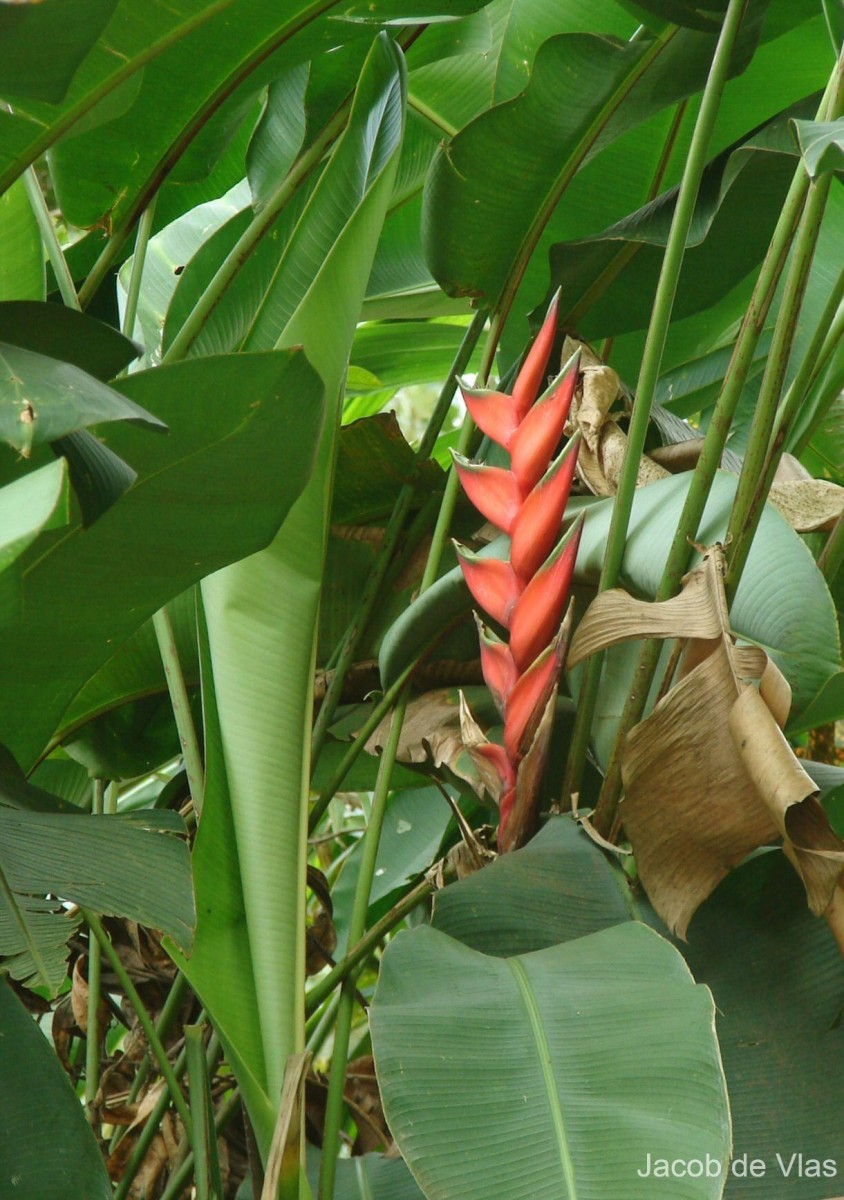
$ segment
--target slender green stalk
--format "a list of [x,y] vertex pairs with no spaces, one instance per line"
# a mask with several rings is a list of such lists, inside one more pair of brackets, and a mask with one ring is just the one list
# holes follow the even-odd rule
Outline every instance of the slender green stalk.
[[126,996],[136,1013],[139,1021],[157,1061],[159,1070],[166,1082],[189,1137],[192,1137],[192,1124],[190,1111],[152,1020],[98,916],[83,907],[80,911],[115,973]]
[[186,356],[226,291],[286,205],[318,164],[345,125],[351,103],[351,96],[337,111],[310,146],[296,161],[263,208],[257,213],[217,271],[182,326],[162,359],[163,364],[178,361]]
[[[710,491],[751,366],[756,348],[770,310],[804,207],[809,188],[809,180],[801,161],[797,166],[738,334],[724,382],[707,429],[701,454],[693,474],[655,598],[662,602],[674,595],[688,566],[691,550],[690,542],[695,539]],[[593,819],[599,831],[608,836],[613,824],[621,790],[621,767],[627,733],[642,718],[662,646],[658,640],[650,640],[642,647],[618,727],[600,798]],[[816,115],[822,119],[831,89],[831,83]]]
[[[89,932],[88,961],[88,992],[86,1046],[85,1103],[88,1118],[93,1124],[94,1116],[94,1105],[99,1086],[99,1051],[100,1047],[99,1010],[101,994],[101,951],[99,943]],[[103,814],[104,796],[104,782],[100,779],[93,780],[91,815],[99,815]]]
[[360,965],[385,936],[390,932],[433,891],[433,884],[425,878],[418,883],[380,919],[324,977],[318,981],[308,993],[306,1001],[306,1013],[311,1016],[338,985],[347,979],[353,970]]
[[[174,1022],[181,1008],[189,989],[187,979],[181,972],[177,973],[166,1000],[156,1021],[155,1027],[162,1044],[170,1032]],[[148,1075],[151,1063],[149,1055],[145,1053],[134,1076],[128,1098],[129,1105],[135,1101]]]
[[[385,577],[417,489],[412,482],[402,487],[396,502],[374,565],[365,586],[355,614],[345,635],[336,662],[335,669],[315,723],[312,738],[312,764],[318,758],[339,702],[345,677],[377,601],[381,595]],[[486,311],[476,313],[463,338],[415,456],[417,466],[428,460],[450,407],[456,390],[458,378],[467,366],[486,321]]]
[[[728,6],[700,106],[681,182],[661,269],[645,344],[628,434],[626,451],[614,505],[599,587],[603,591],[615,586],[619,578],[638,473],[685,250],[709,147],[729,68],[729,62],[748,0],[729,0]],[[586,665],[580,693],[563,789],[564,804],[578,791],[585,762],[604,656],[600,654],[592,657]]]
[[129,281],[122,325],[122,331],[126,337],[133,337],[139,297],[148,246],[152,231],[157,195],[152,200],[142,214],[137,228],[135,247]]
[[828,585],[832,585],[844,561],[844,517],[839,517],[818,560],[818,566],[822,572]]
[[317,1056],[335,1022],[340,998],[339,992],[335,992],[324,1005],[322,1009],[318,1009],[308,1018],[305,1029],[306,1037],[306,1048],[312,1055]]
[[809,346],[797,372],[788,389],[777,413],[772,444],[781,436],[788,442],[792,442],[792,453],[798,456],[811,436],[801,445],[803,434],[799,439],[793,438],[795,421],[805,401],[822,376],[834,354],[844,340],[844,272],[841,271],[820,317]]
[[[728,561],[725,587],[728,603],[734,598],[763,509],[770,481],[765,480],[765,464],[799,317],[832,180],[831,174],[826,174],[811,183],[794,245],[766,366],[755,410],[741,472],[727,531]],[[836,120],[844,104],[844,54],[836,67],[836,85],[830,104],[829,119]],[[775,471],[776,460],[770,462]]]
[[26,192],[41,235],[42,241],[50,261],[63,302],[66,306],[79,311],[81,307],[72,278],[49,211],[34,168],[29,166],[23,175]]
[[366,742],[393,705],[416,666],[414,661],[399,677],[385,693],[355,737],[329,782],[314,802],[310,811],[308,833],[313,834],[333,798],[352,766],[364,749]]
[[201,751],[190,707],[187,689],[178,654],[173,625],[168,611],[165,606],[153,615],[153,624],[165,673],[172,706],[180,741],[194,809],[198,820],[201,816],[204,787],[204,770]]
[[213,1121],[213,1110],[209,1080],[209,1064],[207,1060],[203,1026],[197,1025],[188,1025],[184,1029],[186,1058],[193,1125],[194,1180],[197,1200],[223,1200],[223,1189],[217,1152],[216,1137],[212,1135]]
[[[194,1171],[195,1156],[191,1151],[187,1156],[182,1164],[174,1171],[169,1180],[166,1188],[162,1194],[160,1200],[179,1200]],[[214,1119],[214,1126],[215,1134],[219,1136],[240,1107],[240,1094],[238,1089],[234,1089],[220,1104]]]
[[[350,944],[355,945],[363,939],[381,829],[391,788],[391,777],[396,758],[408,698],[405,691],[396,707],[387,744],[382,756],[368,825],[363,840],[361,858],[348,936]],[[320,1200],[331,1200],[333,1194],[337,1154],[344,1107],[344,1095],[349,1039],[355,1002],[355,980],[350,977],[344,982],[339,1003],[327,1097],[318,1195]]]

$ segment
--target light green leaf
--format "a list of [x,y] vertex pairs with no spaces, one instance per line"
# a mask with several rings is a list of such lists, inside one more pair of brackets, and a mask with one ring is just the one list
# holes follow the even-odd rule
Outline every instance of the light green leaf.
[[[139,373],[119,383],[120,393],[166,420],[170,430],[168,437],[152,437],[123,421],[110,426],[109,446],[135,463],[139,480],[103,518],[85,532],[77,521],[62,539],[34,548],[22,568],[27,601],[21,620],[0,632],[0,670],[9,684],[0,695],[0,738],[28,770],[45,750],[73,696],[114,651],[162,605],[208,573],[259,548],[269,540],[307,478],[322,415],[320,380],[299,352],[203,360]],[[19,721],[22,706],[29,713],[26,723]]]
[[828,171],[840,171],[844,166],[844,117],[834,122],[816,122],[804,120],[794,120],[793,124],[798,144],[809,174],[813,179]]
[[[4,247],[0,261],[0,300],[44,300],[46,292],[46,279],[44,257],[40,233],[23,181],[19,180],[0,194],[0,243]],[[0,19],[6,11],[21,11],[4,6],[0,11]]]
[[0,982],[0,1073],[5,1083],[0,1096],[0,1118],[6,1135],[0,1140],[0,1192],[18,1200],[72,1200],[110,1200],[112,1190],[98,1146],[75,1092],[47,1039],[16,998],[5,981]]
[[680,955],[667,942],[641,924],[629,923],[529,954],[497,959],[480,954],[427,926],[397,935],[386,951],[370,1016],[373,1045],[385,1113],[404,1156],[429,1200],[522,1199],[559,1200],[587,1195],[598,1200],[653,1200],[655,1181],[640,1175],[648,1158],[712,1159],[718,1170],[717,1177],[682,1180],[683,1197],[720,1198],[730,1146],[727,1098],[714,1029],[714,1007],[708,989],[696,987]]
[[[329,403],[315,471],[270,549],[203,582],[219,735],[218,761],[224,763],[224,781],[206,796],[195,853],[199,919],[196,949],[185,970],[223,1033],[227,1049],[251,1092],[247,1099],[259,1142],[268,1146],[287,1056],[301,1046],[304,990],[303,928],[305,896],[305,847],[314,659],[320,592],[343,378],[366,281],[394,181],[403,124],[404,89],[403,64],[394,44],[382,36],[373,46],[360,79],[348,126],[310,197],[293,236],[280,255],[270,291],[260,297],[253,339],[263,346],[301,344],[322,374]],[[221,869],[231,879],[224,898],[217,898]]]
[[11,345],[0,343],[0,384],[3,388],[5,402],[0,412],[0,437],[27,458],[34,447],[55,440],[88,426],[115,421],[130,421],[158,431],[166,431],[166,425],[159,418],[73,365]]
[[66,524],[69,518],[66,465],[62,459],[25,475],[0,489],[0,571],[5,571],[24,551],[43,529],[54,528]]

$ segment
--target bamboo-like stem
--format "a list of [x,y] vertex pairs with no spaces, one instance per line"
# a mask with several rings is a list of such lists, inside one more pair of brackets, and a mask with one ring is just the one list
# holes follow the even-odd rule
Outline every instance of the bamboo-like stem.
[[[192,1151],[186,1157],[179,1167],[174,1171],[169,1180],[166,1188],[162,1194],[160,1200],[179,1200],[194,1170],[195,1157]],[[236,1087],[219,1106],[214,1119],[214,1130],[217,1137],[221,1133],[240,1107],[241,1100],[239,1091]]]
[[38,225],[42,241],[53,270],[57,285],[64,304],[80,312],[81,307],[72,276],[69,269],[34,168],[30,165],[23,174],[24,184],[32,211]]
[[784,439],[794,455],[798,457],[811,439],[813,429],[817,421],[817,414],[813,414],[812,422],[799,437],[795,436],[795,422],[805,401],[820,380],[835,352],[844,340],[844,271],[841,271],[825,306],[803,360],[787,390],[776,416],[772,446],[785,426]]
[[187,689],[178,654],[173,626],[168,610],[165,606],[153,615],[153,625],[164,669],[176,724],[179,735],[191,797],[198,821],[201,817],[204,788],[204,767],[198,738],[191,711]]
[[[336,1162],[344,1104],[345,1077],[356,990],[355,976],[351,972],[342,984],[334,1041],[325,1116],[318,1200],[333,1200]],[[380,835],[409,694],[406,687],[401,693],[394,713],[387,745],[382,755],[368,826],[364,836],[362,854],[349,930],[349,940],[353,945],[361,941],[365,932],[366,918]],[[456,471],[452,465],[447,481],[419,592],[424,593],[436,577],[457,498],[459,482]],[[477,378],[482,385],[488,379],[505,318],[501,312],[493,315]],[[467,412],[461,429],[459,448],[462,453],[467,449],[474,430],[474,423]]]
[[[819,235],[832,178],[830,173],[811,183],[794,245],[766,366],[755,410],[741,472],[727,531],[728,560],[725,587],[728,604],[733,601],[760,520],[770,483],[766,478],[765,465],[800,312]],[[834,89],[829,102],[828,119],[836,120],[844,104],[844,53],[836,66]],[[782,449],[783,441],[769,460],[771,478]]]
[[[362,851],[348,936],[349,941],[353,946],[363,939],[381,829],[391,788],[391,776],[397,753],[407,701],[405,692],[397,704],[393,717],[389,738],[381,759],[369,820],[363,840]],[[318,1196],[319,1200],[332,1200],[336,1168],[336,1162],[344,1105],[344,1096],[349,1040],[355,1003],[355,978],[347,977],[343,984],[338,1010],[326,1105]]]
[[152,231],[157,195],[152,200],[142,214],[137,229],[135,247],[127,292],[122,327],[124,335],[131,338],[133,335],[142,280],[148,246]]
[[[154,1026],[163,1045],[164,1040],[168,1035],[177,1016],[189,989],[187,979],[181,972],[177,972],[165,1002]],[[128,1098],[129,1105],[135,1101],[148,1075],[151,1063],[149,1055],[145,1053],[135,1073]]]
[[213,1124],[212,1117],[213,1111],[209,1081],[209,1067],[204,1040],[204,1028],[200,1025],[186,1025],[184,1031],[190,1102],[193,1121],[193,1134],[194,1176],[197,1200],[223,1200],[223,1189],[217,1152],[216,1138],[212,1133]]
[[[655,601],[664,601],[674,595],[687,568],[691,552],[690,542],[696,537],[702,515],[752,363],[757,344],[772,304],[804,207],[809,188],[809,180],[801,160],[796,169],[755,285],[706,434],[701,454],[696,465],[655,597]],[[600,798],[593,817],[597,829],[607,836],[613,826],[621,789],[621,765],[627,733],[642,718],[662,645],[657,639],[643,644],[618,727]],[[817,120],[823,119],[834,85],[833,75],[818,110]]]
[[229,287],[288,202],[318,164],[345,125],[351,103],[351,96],[337,111],[310,146],[299,157],[264,206],[255,216],[221,265],[193,308],[162,359],[162,363],[176,362],[186,357],[207,321]]
[[136,1014],[158,1064],[159,1071],[165,1080],[172,1096],[174,1104],[184,1124],[188,1137],[192,1137],[192,1122],[189,1108],[152,1020],[98,916],[89,910],[81,908],[82,915],[107,958]]
[[309,835],[313,834],[334,796],[340,788],[348,772],[363,751],[367,741],[378,725],[395,703],[416,665],[414,661],[399,677],[385,693],[355,737],[329,782],[314,802],[310,810],[308,831]]
[[306,1014],[311,1017],[336,987],[349,977],[351,973],[396,926],[433,891],[433,884],[424,878],[418,883],[354,944],[343,959],[334,966],[308,993],[306,1001]]
[[[94,1116],[94,1104],[99,1086],[99,1051],[100,1035],[98,1013],[101,994],[101,948],[89,928],[88,963],[87,977],[88,993],[86,1042],[86,1066],[84,1098],[88,1120],[93,1124]],[[104,798],[104,782],[100,779],[93,780],[91,815],[99,815],[103,814]]]
[[[709,147],[729,68],[729,62],[748,0],[730,0],[721,30],[693,132],[662,264],[644,349],[627,439],[626,451],[614,505],[599,587],[603,591],[615,586],[619,578],[638,473],[685,250]],[[570,805],[572,795],[578,791],[585,763],[604,655],[598,653],[587,663],[582,681],[563,790],[563,805]]]
[[[336,662],[336,666],[315,723],[312,738],[312,764],[317,759],[327,736],[327,731],[338,705],[345,677],[377,601],[382,592],[382,586],[416,491],[413,482],[403,486],[397,499],[375,562],[367,580],[355,614],[345,635]],[[486,312],[476,313],[461,342],[415,455],[417,467],[429,459],[456,391],[458,378],[467,366],[486,320]]]
[[837,521],[818,559],[818,566],[827,582],[831,586],[844,562],[844,514]]
[[316,1009],[306,1022],[306,1048],[313,1056],[317,1056],[335,1022],[340,998],[339,992],[335,992],[324,1005],[321,1009]]

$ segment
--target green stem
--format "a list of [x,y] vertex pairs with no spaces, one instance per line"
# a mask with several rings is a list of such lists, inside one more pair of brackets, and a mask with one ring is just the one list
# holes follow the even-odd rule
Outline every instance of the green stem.
[[141,216],[138,226],[123,318],[122,331],[127,338],[133,336],[141,285],[148,245],[152,232],[156,202],[157,197],[154,197]]
[[355,737],[329,782],[314,802],[310,810],[308,831],[309,835],[313,834],[333,798],[352,766],[364,749],[366,742],[395,702],[416,666],[415,662],[408,667],[385,693]]
[[197,1200],[223,1200],[224,1195],[217,1152],[216,1137],[212,1135],[213,1121],[213,1110],[209,1080],[209,1058],[214,1061],[209,1044],[207,1057],[204,1039],[204,1028],[200,1025],[188,1025],[184,1028],[186,1057],[193,1128],[194,1180]]
[[[733,601],[762,513],[770,482],[764,474],[769,447],[775,451],[770,460],[774,471],[784,443],[784,435],[778,451],[771,445],[771,437],[805,292],[816,248],[832,178],[831,174],[826,174],[811,183],[794,245],[760,391],[755,408],[745,455],[727,530],[728,562],[725,586],[728,603]],[[833,121],[839,116],[844,100],[844,54],[836,66],[834,89],[828,115]]]
[[89,910],[82,908],[81,912],[116,975],[127,998],[134,1009],[154,1055],[160,1072],[167,1084],[188,1136],[192,1138],[192,1122],[189,1108],[152,1020],[98,916]]
[[345,125],[351,102],[350,97],[337,111],[308,149],[300,156],[262,209],[257,213],[226,258],[188,316],[162,359],[162,363],[171,363],[185,358],[214,310],[244,265],[284,208],[320,161]]
[[[181,972],[177,973],[166,1000],[156,1021],[156,1031],[163,1044],[171,1030],[174,1022],[181,1008],[189,989],[187,979]],[[134,1076],[128,1098],[129,1105],[135,1101],[148,1075],[151,1063],[149,1055],[145,1053]]]
[[837,519],[837,521],[818,560],[818,567],[822,572],[827,583],[831,587],[844,561],[844,516]]
[[26,192],[41,235],[42,240],[52,267],[60,294],[65,305],[78,311],[81,309],[80,301],[50,214],[34,168],[30,166],[25,171],[23,176]]
[[[88,961],[88,992],[86,1046],[85,1103],[88,1119],[92,1124],[94,1120],[94,1104],[99,1086],[99,1051],[100,1035],[98,1013],[101,994],[101,948],[95,937],[89,932]],[[102,815],[104,802],[104,782],[100,779],[93,780],[91,815]]]
[[[348,934],[349,944],[356,945],[364,936],[371,888],[375,870],[378,845],[391,786],[391,776],[397,753],[407,701],[406,691],[396,706],[389,737],[381,760],[368,824],[363,839],[361,858]],[[329,1200],[333,1197],[337,1155],[344,1108],[344,1095],[349,1039],[355,1002],[355,979],[350,977],[343,984],[338,1011],[327,1096],[318,1194],[319,1200]]]
[[[726,374],[707,429],[700,457],[696,465],[655,597],[659,602],[674,595],[688,566],[691,549],[690,543],[696,536],[711,488],[753,360],[756,348],[776,292],[800,218],[808,189],[808,178],[800,163],[795,173],[741,325]],[[621,767],[627,732],[642,719],[660,653],[661,641],[649,640],[642,647],[618,727],[600,798],[592,820],[606,837],[613,825],[621,789]]]
[[[184,1161],[172,1174],[165,1190],[162,1194],[160,1200],[179,1200],[194,1170],[195,1155],[191,1152],[187,1156]],[[217,1111],[214,1121],[214,1129],[217,1136],[221,1133],[240,1107],[240,1095],[238,1089],[234,1089],[231,1093],[222,1103]]]
[[340,999],[339,992],[335,992],[321,1010],[317,1009],[306,1022],[306,1048],[314,1057],[318,1054],[336,1020],[337,1011]]
[[308,993],[306,1001],[306,1013],[311,1017],[336,987],[347,979],[353,970],[364,960],[386,935],[390,933],[423,900],[433,891],[433,886],[426,878],[417,884],[370,929],[366,932],[341,961],[336,964]]
[[796,437],[795,422],[805,401],[819,381],[834,354],[844,339],[844,271],[841,271],[825,306],[802,362],[786,393],[777,415],[774,434],[776,440],[782,428],[786,428],[785,441],[791,445],[791,451],[795,456],[799,455],[811,439],[811,429],[817,419],[816,414],[812,414],[812,421],[802,435]]
[[[628,434],[626,451],[614,505],[599,587],[600,591],[615,587],[619,577],[638,473],[687,241],[711,139],[729,69],[729,62],[748,0],[730,0],[703,95],[685,165],[661,269],[645,344]],[[584,767],[603,663],[603,653],[592,657],[585,668],[566,771],[563,794],[564,803],[578,790]]]
[[173,711],[181,745],[189,787],[197,820],[201,818],[204,789],[204,770],[201,751],[191,711],[187,689],[179,658],[173,626],[168,610],[165,606],[153,615],[153,625],[165,673]]
[[[356,612],[346,633],[336,662],[336,666],[315,722],[312,738],[312,763],[318,758],[339,702],[345,677],[377,601],[383,593],[382,586],[416,491],[415,485],[411,482],[402,487],[392,513],[375,563],[369,576]],[[449,410],[456,390],[458,378],[466,368],[486,320],[486,313],[482,311],[476,314],[465,333],[415,456],[416,467],[428,460]]]

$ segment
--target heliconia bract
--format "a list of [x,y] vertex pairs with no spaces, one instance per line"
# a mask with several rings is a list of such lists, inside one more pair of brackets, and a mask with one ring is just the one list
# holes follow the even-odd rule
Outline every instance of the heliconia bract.
[[544,765],[553,707],[568,638],[567,605],[582,527],[580,517],[561,540],[558,536],[572,485],[580,438],[576,435],[555,459],[569,412],[579,373],[579,353],[575,354],[552,384],[537,397],[553,345],[558,305],[556,298],[515,381],[512,394],[462,387],[466,407],[481,430],[510,453],[510,468],[488,467],[455,455],[455,466],[468,497],[482,514],[511,537],[510,561],[480,557],[458,546],[458,557],[469,589],[478,605],[509,633],[509,642],[502,641],[478,622],[483,676],[504,719],[504,746],[489,743],[477,749],[493,765],[500,780],[498,845],[503,852],[519,847],[534,832],[536,795]]

